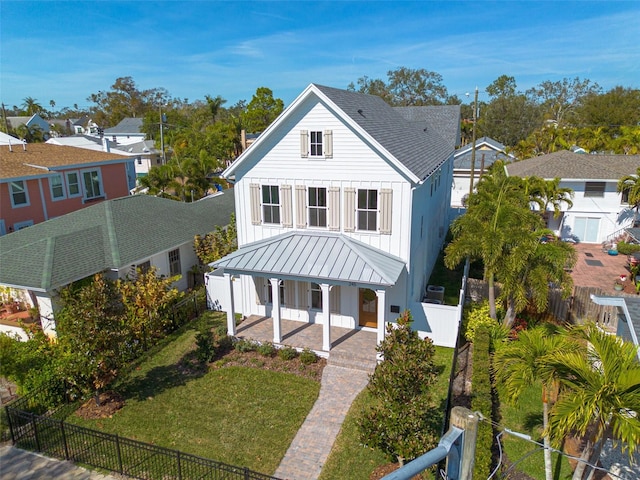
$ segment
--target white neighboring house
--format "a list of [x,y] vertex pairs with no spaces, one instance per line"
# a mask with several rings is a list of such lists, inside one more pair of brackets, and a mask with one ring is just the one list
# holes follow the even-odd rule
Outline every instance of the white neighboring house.
[[[384,338],[386,324],[395,320],[406,309],[411,309],[414,319],[413,327],[424,336],[434,332],[422,307],[428,280],[447,232],[453,167],[453,152],[459,138],[459,107],[423,107],[423,120],[407,119],[407,113],[390,107],[380,97],[311,84],[295,100],[222,175],[234,183],[239,250],[210,265],[218,269],[208,275],[209,297],[227,313],[229,334],[235,334],[235,313],[273,317],[274,343],[281,343],[280,318],[323,325],[323,351],[331,350],[330,326],[376,330],[379,342]],[[451,117],[445,127],[438,120],[444,110]],[[455,322],[447,325],[449,332],[458,332]]]
[[134,118],[128,117],[121,120],[116,126],[105,129],[103,133],[105,138],[107,138],[118,145],[127,145],[137,143],[146,139],[146,134],[141,131],[143,120],[142,118]]
[[[471,177],[472,155],[472,142],[455,151],[454,158],[454,163],[453,182],[451,199],[452,215],[452,219],[463,213],[465,209],[464,202],[470,193]],[[474,185],[476,184],[483,171],[485,171],[498,160],[508,163],[515,160],[514,156],[506,153],[504,145],[488,137],[483,137],[476,140],[475,158],[474,165]]]
[[568,187],[574,191],[573,206],[569,210],[563,203],[561,215],[557,218],[548,214],[548,227],[564,240],[592,243],[599,243],[609,240],[622,233],[625,229],[633,226],[635,210],[629,206],[626,194],[617,192],[617,181],[625,175],[635,175],[640,165],[640,155],[612,155],[575,153],[568,151],[560,151],[506,165],[507,175],[525,177],[536,176],[549,180],[560,178],[560,187]]

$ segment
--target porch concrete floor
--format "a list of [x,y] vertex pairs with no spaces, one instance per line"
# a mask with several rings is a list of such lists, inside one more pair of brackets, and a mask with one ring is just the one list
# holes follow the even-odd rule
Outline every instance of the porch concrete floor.
[[[331,344],[331,353],[347,353],[352,355],[358,353],[371,358],[376,358],[377,332],[331,326],[330,330]],[[322,350],[323,340],[323,325],[282,319],[281,326],[282,340],[279,344],[300,348],[307,347],[322,354],[329,353]],[[273,318],[253,315],[242,321],[236,329],[236,336],[256,340],[262,342],[273,342]]]

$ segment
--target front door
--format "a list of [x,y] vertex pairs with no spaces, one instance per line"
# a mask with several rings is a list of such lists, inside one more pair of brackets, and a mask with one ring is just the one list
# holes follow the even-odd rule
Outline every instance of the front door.
[[359,289],[359,326],[377,328],[377,307],[378,303],[376,294],[373,290],[367,289]]

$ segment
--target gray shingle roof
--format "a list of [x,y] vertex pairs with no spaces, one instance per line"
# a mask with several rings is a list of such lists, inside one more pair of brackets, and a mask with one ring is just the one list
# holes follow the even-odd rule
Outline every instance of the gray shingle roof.
[[[640,299],[632,297],[626,297],[625,295],[624,300],[629,312],[630,323],[625,321],[626,325],[618,329],[620,334],[625,340],[633,342],[638,346],[637,339],[640,339]],[[624,316],[620,316],[618,321],[620,322]],[[633,329],[634,335],[630,334]]]
[[[481,164],[483,154],[484,156],[484,165],[486,169],[497,160],[508,162],[514,161],[514,157],[505,153],[505,146],[502,144],[488,137],[483,137],[476,140],[476,154],[475,169],[479,171]],[[455,152],[454,157],[454,169],[471,169],[472,144],[470,143]]]
[[131,118],[129,117],[122,120],[115,126],[104,130],[105,135],[121,134],[125,134],[129,133],[138,134],[142,133],[141,130],[143,123],[143,118]]
[[431,129],[436,132],[446,140],[450,142],[451,149],[457,147],[461,141],[460,124],[460,105],[444,105],[442,106],[418,106],[394,107],[407,121],[416,122],[423,128]]
[[593,154],[579,154],[564,150],[513,163],[506,166],[509,175],[522,177],[535,176],[547,179],[552,179],[556,177],[563,179],[608,180],[615,181],[626,175],[635,174],[637,169],[640,165],[640,155],[615,155]]
[[305,279],[313,278],[335,282],[377,285],[394,285],[405,265],[402,260],[344,235],[321,232],[294,231],[246,245],[222,259],[210,264],[233,274],[247,273],[265,276],[276,275],[280,278]]
[[130,196],[103,202],[0,237],[0,284],[24,287],[36,290],[51,290],[106,269],[122,268],[148,258],[152,255],[175,248],[192,239],[197,234],[204,234],[214,230],[217,225],[226,226],[235,207],[233,191],[228,192],[193,203],[185,203],[144,195]]
[[[455,140],[443,138],[437,130],[427,128],[420,122],[413,122],[409,121],[395,109],[390,106],[381,98],[377,96],[323,86],[314,85],[348,116],[421,180],[425,178],[438,168],[443,162],[447,160],[452,152]],[[450,108],[441,115],[446,116],[446,112],[456,115]],[[455,120],[459,122],[459,109]]]

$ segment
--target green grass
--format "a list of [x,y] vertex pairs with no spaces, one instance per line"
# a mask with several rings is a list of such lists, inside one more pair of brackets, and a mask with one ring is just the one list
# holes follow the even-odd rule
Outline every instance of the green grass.
[[125,398],[127,405],[110,418],[95,420],[84,420],[72,415],[68,420],[74,423],[169,448],[266,473],[273,474],[289,445],[317,398],[320,387],[319,383],[295,375],[243,367],[227,367],[203,371],[185,370],[186,361],[193,348],[196,329],[186,328],[164,347],[147,357],[117,389]]
[[[373,401],[366,388],[355,400],[347,415],[328,459],[320,475],[320,480],[368,480],[372,471],[378,466],[390,463],[390,459],[382,452],[365,447],[361,444],[357,424],[357,419],[361,412]],[[443,369],[435,384],[433,393],[436,404],[441,406],[439,410],[440,421],[444,421],[444,405],[447,394],[453,354],[453,349],[442,347],[436,347],[436,353],[435,362]]]
[[[524,390],[517,405],[511,405],[505,401],[501,401],[500,410],[502,417],[501,424],[513,431],[528,434],[536,441],[542,443],[542,414],[541,387],[539,383],[530,386]],[[511,435],[506,434],[502,436],[504,452],[511,463],[517,462],[530,452],[537,449],[537,451],[517,464],[514,468],[525,473],[537,480],[545,480],[543,451],[533,443]],[[552,452],[552,463],[554,470],[554,479],[559,480],[571,477],[572,472],[568,460],[564,457]]]

